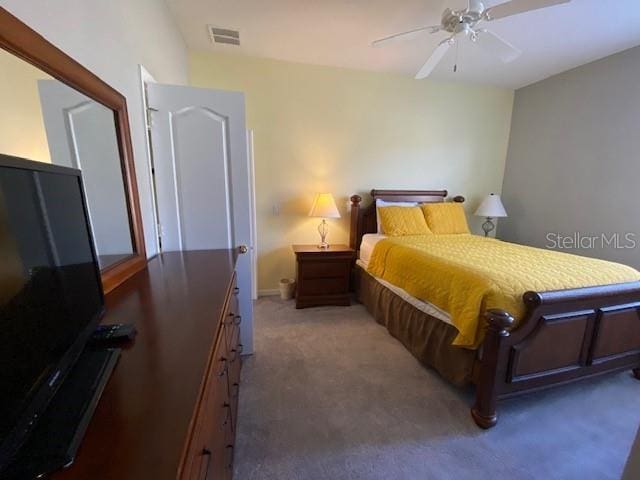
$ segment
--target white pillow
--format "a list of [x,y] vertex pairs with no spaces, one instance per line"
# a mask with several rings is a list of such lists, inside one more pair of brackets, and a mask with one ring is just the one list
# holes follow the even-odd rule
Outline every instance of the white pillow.
[[384,232],[380,221],[380,217],[378,214],[378,209],[391,206],[404,207],[414,207],[419,204],[416,202],[393,202],[385,201],[380,199],[376,199],[376,207],[377,229],[377,234],[384,234]]

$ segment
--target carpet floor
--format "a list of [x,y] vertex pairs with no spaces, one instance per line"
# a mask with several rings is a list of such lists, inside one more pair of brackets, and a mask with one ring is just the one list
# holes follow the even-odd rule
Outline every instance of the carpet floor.
[[626,372],[501,402],[499,424],[487,432],[477,428],[468,413],[474,390],[455,388],[441,379],[435,372],[422,366],[359,305],[295,310],[293,303],[266,296],[255,304],[255,354],[245,360],[242,370],[234,480],[449,479],[619,479],[640,421],[640,383]]

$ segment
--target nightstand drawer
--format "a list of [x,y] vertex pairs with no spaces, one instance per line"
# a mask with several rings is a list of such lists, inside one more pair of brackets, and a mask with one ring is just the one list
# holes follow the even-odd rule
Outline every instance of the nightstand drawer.
[[348,277],[336,277],[334,278],[304,278],[299,280],[299,286],[305,295],[322,295],[341,294],[348,291]]
[[350,263],[343,261],[325,261],[319,262],[309,261],[305,263],[302,274],[305,279],[320,279],[342,277],[349,274],[350,267]]

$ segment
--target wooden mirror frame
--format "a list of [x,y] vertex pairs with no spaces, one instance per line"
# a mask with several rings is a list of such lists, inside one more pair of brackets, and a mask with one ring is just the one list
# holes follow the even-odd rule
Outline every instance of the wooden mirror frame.
[[130,256],[101,270],[103,288],[106,294],[131,276],[146,267],[147,262],[135,169],[126,101],[125,97],[18,19],[0,6],[0,47],[43,71],[113,111],[118,146],[120,157],[134,253]]

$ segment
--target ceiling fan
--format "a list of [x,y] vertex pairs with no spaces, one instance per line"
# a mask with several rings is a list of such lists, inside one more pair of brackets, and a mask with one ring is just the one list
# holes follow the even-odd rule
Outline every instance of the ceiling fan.
[[[478,28],[481,23],[499,19],[530,11],[570,2],[572,0],[513,0],[486,8],[482,0],[469,0],[467,9],[461,10],[452,10],[448,8],[443,11],[440,25],[422,27],[388,36],[373,42],[372,47],[382,46],[398,40],[411,38],[423,32],[434,33],[442,31],[447,32],[451,35],[440,43],[414,78],[421,79],[428,77],[444,56],[451,46],[456,45],[460,39],[468,38],[482,48],[497,56],[505,63],[511,62],[521,55],[521,51],[495,34],[483,28]],[[456,64],[454,71],[458,70]]]

